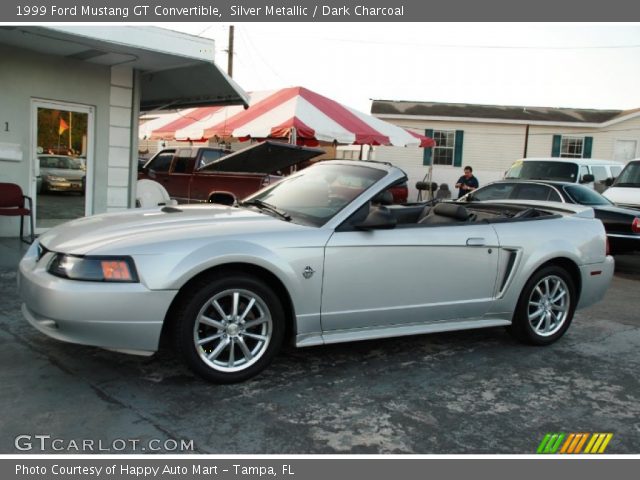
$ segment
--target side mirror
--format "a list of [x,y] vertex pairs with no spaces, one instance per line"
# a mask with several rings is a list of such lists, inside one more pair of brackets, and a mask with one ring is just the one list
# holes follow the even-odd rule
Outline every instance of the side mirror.
[[363,221],[355,224],[354,227],[359,230],[386,229],[394,229],[398,221],[396,219],[386,207],[378,207],[372,209]]
[[590,174],[586,174],[584,175],[583,175],[580,181],[580,183],[590,183],[594,181],[595,179],[594,175]]
[[614,183],[615,179],[610,177],[605,179],[604,184],[605,186],[609,187]]

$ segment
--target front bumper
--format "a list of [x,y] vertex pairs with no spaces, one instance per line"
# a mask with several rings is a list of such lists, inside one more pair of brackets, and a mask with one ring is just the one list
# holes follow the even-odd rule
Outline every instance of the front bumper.
[[584,308],[599,302],[604,296],[611,283],[614,273],[615,263],[612,256],[606,256],[604,261],[599,263],[584,265],[580,267],[581,281],[581,290],[580,299],[577,308]]
[[148,289],[141,283],[114,283],[77,281],[60,278],[47,273],[46,268],[53,254],[47,253],[39,261],[31,249],[19,264],[18,279],[19,291],[23,300],[22,311],[28,322],[43,333],[58,340],[134,353],[153,352],[157,350],[161,331],[166,313],[177,292],[173,290],[154,291]]

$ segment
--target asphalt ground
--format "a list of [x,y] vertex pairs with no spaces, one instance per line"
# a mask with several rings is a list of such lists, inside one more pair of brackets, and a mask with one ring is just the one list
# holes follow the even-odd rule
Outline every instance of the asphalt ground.
[[37,199],[37,223],[36,227],[48,228],[72,219],[83,217],[85,214],[85,196],[75,192],[48,192],[50,193],[38,194]]
[[[5,256],[19,247],[10,241],[0,241],[0,387],[0,453],[25,453],[16,448],[15,437],[30,434],[33,448],[26,453],[42,453],[34,435],[50,435],[60,447],[90,439],[106,453],[133,452],[148,454],[150,445],[176,453],[173,441],[192,443],[194,452],[226,454],[396,453],[419,454],[442,453],[533,453],[545,434],[551,432],[610,432],[614,434],[606,453],[640,453],[640,299],[640,262],[636,256],[619,257],[617,274],[603,302],[578,312],[567,335],[550,347],[529,347],[516,342],[500,328],[285,350],[261,376],[242,384],[227,386],[210,385],[191,374],[171,352],[162,352],[152,357],[137,357],[55,341],[37,332],[22,319],[16,291],[15,260]],[[43,451],[56,452],[49,440]],[[59,453],[77,453],[73,448]]]

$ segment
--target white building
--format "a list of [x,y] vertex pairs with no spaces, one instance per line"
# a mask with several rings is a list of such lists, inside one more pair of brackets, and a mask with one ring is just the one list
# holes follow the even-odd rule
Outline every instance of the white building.
[[[138,122],[140,111],[222,104],[246,104],[247,98],[243,91],[213,63],[215,44],[211,40],[153,27],[109,26],[1,26],[0,34],[0,182],[17,183],[35,201],[36,231],[74,217],[124,209],[135,205],[134,189],[137,172]],[[48,179],[64,174],[41,171],[38,155],[47,152],[55,154],[72,154],[74,167],[80,161],[85,172],[81,182],[85,192],[56,192],[45,195],[41,192]],[[18,217],[0,217],[0,236],[18,236]],[[79,182],[72,182],[75,189]]]
[[[505,106],[374,100],[371,111],[373,115],[400,126],[424,133],[436,140],[437,146],[432,150],[374,147],[376,160],[389,161],[405,169],[410,178],[409,185],[412,190],[415,182],[423,179],[433,165],[432,180],[437,183],[448,183],[451,190],[465,165],[471,165],[481,185],[499,179],[515,160],[524,157],[567,157],[613,159],[624,161],[640,156],[640,109],[627,111],[511,106]],[[409,199],[414,199],[415,189]]]

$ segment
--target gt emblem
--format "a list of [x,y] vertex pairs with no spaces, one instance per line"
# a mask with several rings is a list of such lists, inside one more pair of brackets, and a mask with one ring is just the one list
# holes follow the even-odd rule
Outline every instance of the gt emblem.
[[316,271],[309,266],[306,266],[303,272],[303,277],[306,279],[308,279],[312,277],[315,272]]

